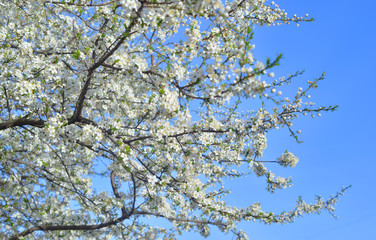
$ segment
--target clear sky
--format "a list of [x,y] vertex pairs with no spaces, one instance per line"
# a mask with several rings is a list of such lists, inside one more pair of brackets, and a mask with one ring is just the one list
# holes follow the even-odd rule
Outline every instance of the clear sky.
[[[260,59],[276,56],[279,52],[284,55],[281,65],[274,70],[277,77],[305,69],[305,74],[290,87],[295,92],[299,84],[320,76],[322,72],[326,72],[326,79],[319,84],[319,88],[311,92],[312,101],[322,105],[339,104],[339,110],[333,113],[325,113],[319,118],[301,118],[295,125],[302,130],[301,139],[305,143],[297,145],[287,132],[278,131],[268,137],[268,148],[265,153],[266,158],[275,159],[284,149],[289,149],[299,157],[300,161],[296,168],[288,170],[276,168],[276,174],[293,177],[294,185],[291,189],[278,191],[274,194],[270,194],[265,191],[265,180],[249,178],[234,182],[230,186],[234,192],[230,201],[241,208],[259,200],[263,205],[263,209],[276,211],[291,210],[299,195],[308,202],[313,201],[316,194],[327,197],[339,191],[342,186],[353,185],[336,205],[338,220],[326,214],[305,216],[294,223],[283,225],[266,225],[255,222],[244,222],[239,226],[247,232],[251,240],[332,240],[375,239],[376,213],[376,179],[376,147],[375,132],[376,113],[375,101],[376,79],[375,75],[376,65],[376,20],[375,16],[376,2],[371,0],[357,1],[324,0],[306,1],[296,0],[282,1],[275,1],[291,15],[295,14],[303,16],[307,13],[316,20],[312,23],[302,23],[298,28],[294,25],[256,29],[254,42],[256,46],[255,55]],[[231,235],[226,236],[215,231],[208,239],[232,239]],[[184,234],[180,239],[200,239],[199,234]]]

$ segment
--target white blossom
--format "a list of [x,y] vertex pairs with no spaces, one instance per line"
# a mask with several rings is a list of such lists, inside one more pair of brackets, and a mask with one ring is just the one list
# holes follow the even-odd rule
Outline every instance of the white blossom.
[[295,167],[299,160],[293,153],[287,151],[284,153],[277,159],[280,165],[285,167],[289,166],[291,167]]

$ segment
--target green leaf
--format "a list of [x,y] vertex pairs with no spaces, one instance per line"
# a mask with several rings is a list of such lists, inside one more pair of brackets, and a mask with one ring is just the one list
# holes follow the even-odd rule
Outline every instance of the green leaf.
[[78,48],[74,54],[73,53],[73,58],[77,60],[80,56],[81,54],[81,53],[79,49]]
[[125,148],[126,152],[126,154],[130,154],[131,150],[129,145],[128,144]]
[[131,169],[127,166],[123,166],[124,168],[127,172],[131,172]]

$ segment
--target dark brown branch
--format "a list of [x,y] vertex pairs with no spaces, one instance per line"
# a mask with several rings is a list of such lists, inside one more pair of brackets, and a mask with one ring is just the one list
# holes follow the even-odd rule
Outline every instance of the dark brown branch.
[[126,215],[122,215],[122,216],[114,220],[106,222],[101,224],[87,225],[40,225],[32,227],[10,238],[10,240],[18,240],[22,237],[26,236],[36,231],[57,231],[66,230],[70,231],[75,230],[95,230],[104,228],[113,225],[115,225],[129,218],[131,216]]
[[[42,50],[33,50],[33,53],[37,54],[41,54],[46,56],[55,55],[71,55],[75,53],[71,51],[68,52],[66,52],[52,51],[55,49],[51,48],[50,49]],[[10,47],[15,49],[19,49],[19,46],[15,45],[11,43],[9,43],[9,45]]]
[[45,121],[42,120],[28,119],[24,117],[12,120],[10,120],[5,122],[1,122],[0,125],[0,130],[4,130],[5,129],[14,127],[19,126],[26,126],[26,125],[38,127],[40,128],[44,126],[45,122]]
[[62,59],[62,61],[71,71],[75,73],[77,70],[72,67],[69,63]]
[[137,196],[135,195],[137,194],[136,183],[133,173],[131,171],[131,177],[133,184],[133,197],[132,208],[131,212],[133,213],[135,209],[136,199]]
[[57,1],[51,2],[52,4],[63,5],[82,6],[80,7],[97,7],[110,5],[119,1],[120,0],[114,0],[106,3],[98,4],[83,4],[71,2],[55,2]]
[[11,110],[9,102],[9,98],[7,92],[7,88],[6,90],[5,86],[3,86],[4,93],[6,98],[6,103],[7,107],[6,105],[8,112],[8,117],[10,121],[11,115]]
[[[150,69],[150,70],[143,71],[142,73],[147,74],[155,75],[161,77],[161,78],[165,78],[166,77],[162,74]],[[101,65],[104,66],[104,67],[112,69],[112,70],[116,70],[120,71],[124,70],[124,68],[118,67],[104,63]]]
[[[118,187],[115,181],[115,173],[113,170],[110,174],[110,176],[111,186],[114,194],[116,198],[121,199],[121,197],[118,191],[119,185]],[[127,215],[129,215],[126,211],[124,204],[121,209],[122,213],[122,216]]]
[[171,221],[188,222],[192,223],[207,224],[219,226],[227,226],[228,224],[224,222],[218,221],[202,220],[183,218],[175,218],[167,217],[161,214],[144,211],[137,211],[136,210],[135,215],[150,215],[160,217],[162,217]]

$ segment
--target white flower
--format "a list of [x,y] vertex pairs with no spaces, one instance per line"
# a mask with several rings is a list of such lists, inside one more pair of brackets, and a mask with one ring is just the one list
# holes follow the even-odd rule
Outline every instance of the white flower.
[[148,182],[154,185],[158,180],[158,178],[154,175],[150,176],[149,175]]
[[171,91],[167,88],[165,88],[161,91],[163,92],[161,99],[162,100],[161,105],[167,112],[174,112],[180,109],[180,107],[178,99],[178,92],[176,91]]
[[253,144],[254,149],[255,147],[255,152],[258,157],[260,157],[264,154],[263,153],[267,146],[267,139],[265,134],[258,134],[254,137]]
[[289,166],[291,167],[295,167],[299,160],[295,155],[290,152],[287,151],[284,153],[277,159],[280,165],[285,167]]
[[20,46],[20,49],[22,53],[26,55],[27,54],[32,54],[33,49],[32,48],[32,44],[28,42],[22,42]]
[[266,174],[267,172],[267,170],[263,163],[254,162],[252,170],[257,176],[262,176]]

